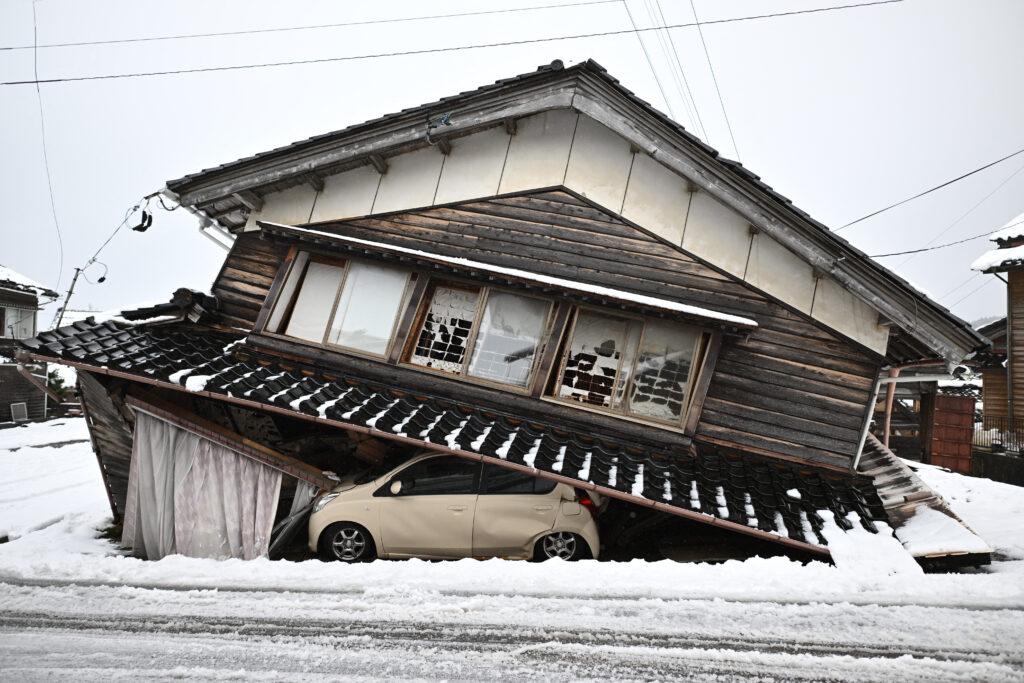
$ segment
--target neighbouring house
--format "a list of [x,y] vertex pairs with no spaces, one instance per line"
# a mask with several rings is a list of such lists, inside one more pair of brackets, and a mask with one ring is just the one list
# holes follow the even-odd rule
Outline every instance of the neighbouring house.
[[0,267],[0,424],[44,418],[46,410],[48,398],[43,388],[46,382],[46,363],[20,364],[14,357],[19,340],[30,339],[37,334],[37,318],[41,298],[51,301],[57,298],[57,293],[1,264]]
[[730,161],[638,98],[592,60],[567,68],[557,61],[530,73],[168,182],[165,193],[235,239],[209,294],[180,289],[169,303],[121,313],[128,323],[81,321],[24,342],[23,357],[74,366],[114,515],[124,520],[125,542],[153,558],[168,553],[246,557],[267,554],[272,528],[339,475],[427,450],[449,453],[597,491],[611,501],[601,518],[602,556],[718,558],[777,553],[827,558],[843,534],[891,533],[921,562],[985,563],[989,551],[905,465],[868,432],[876,396],[889,368],[927,364],[943,374],[988,343],[973,329],[804,213],[737,162]]

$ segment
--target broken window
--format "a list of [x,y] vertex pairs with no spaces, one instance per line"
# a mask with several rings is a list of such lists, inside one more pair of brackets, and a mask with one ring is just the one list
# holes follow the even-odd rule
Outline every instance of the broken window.
[[415,344],[408,358],[408,362],[454,374],[464,375],[518,387],[526,387],[532,374],[551,306],[548,301],[490,289],[448,284],[436,284],[429,296]]
[[579,312],[568,344],[555,394],[559,398],[578,402],[592,407],[619,412],[643,418],[680,424],[685,410],[694,369],[694,362],[703,334],[698,330],[661,321],[648,321],[610,317],[597,312],[584,310]]
[[314,342],[335,345],[376,355],[386,355],[399,313],[404,307],[411,275],[409,271],[372,262],[329,260],[302,252],[296,258],[266,327],[267,331]]

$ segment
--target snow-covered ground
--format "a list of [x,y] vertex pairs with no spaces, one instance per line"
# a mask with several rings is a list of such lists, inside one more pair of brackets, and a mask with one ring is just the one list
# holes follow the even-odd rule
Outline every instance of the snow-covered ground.
[[994,564],[983,571],[959,574],[884,573],[871,563],[840,569],[820,563],[804,565],[778,557],[720,564],[553,562],[538,564],[500,561],[384,562],[353,566],[317,562],[213,561],[172,556],[155,563],[129,558],[96,534],[109,523],[109,509],[83,420],[72,419],[0,431],[0,538],[0,613],[0,669],[7,680],[234,679],[277,680],[415,678],[599,679],[926,680],[1024,681],[1024,489],[921,466],[921,474],[996,551]]

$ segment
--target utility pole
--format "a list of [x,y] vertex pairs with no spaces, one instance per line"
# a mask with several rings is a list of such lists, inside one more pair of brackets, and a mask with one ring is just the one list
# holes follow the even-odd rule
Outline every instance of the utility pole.
[[69,302],[82,269],[76,267],[74,276],[70,286],[63,305],[59,311],[57,319],[53,326],[53,330],[59,328]]

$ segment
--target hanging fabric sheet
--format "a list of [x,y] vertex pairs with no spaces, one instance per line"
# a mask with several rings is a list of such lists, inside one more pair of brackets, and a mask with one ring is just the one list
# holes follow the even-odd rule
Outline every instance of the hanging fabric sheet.
[[137,413],[122,543],[153,561],[175,553],[194,557],[251,559],[266,556],[280,491],[282,473],[140,410]]

